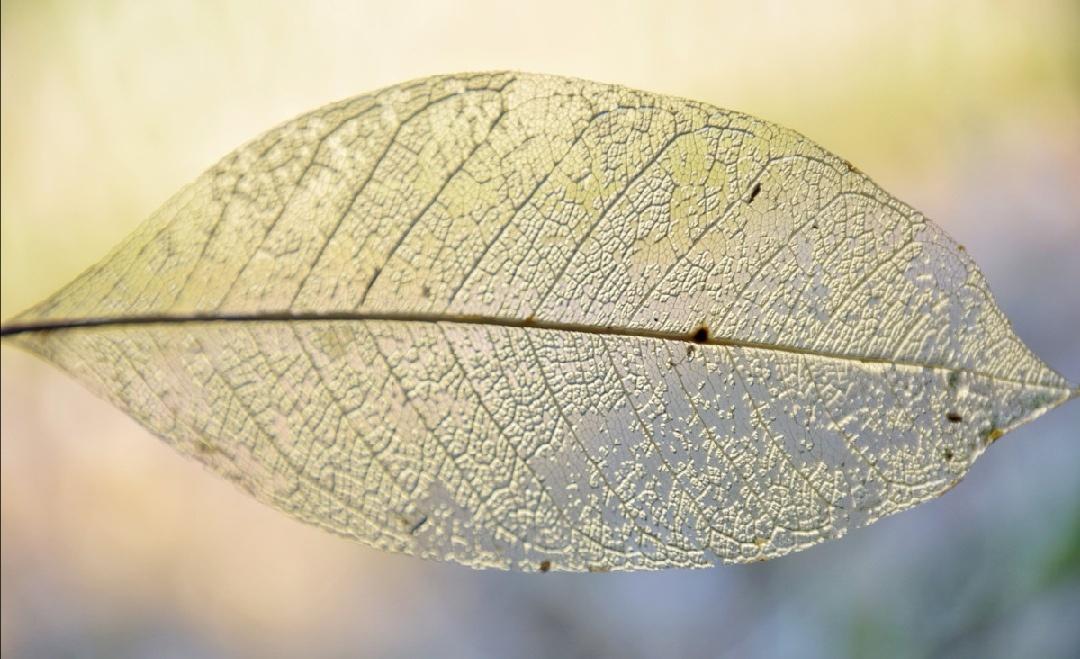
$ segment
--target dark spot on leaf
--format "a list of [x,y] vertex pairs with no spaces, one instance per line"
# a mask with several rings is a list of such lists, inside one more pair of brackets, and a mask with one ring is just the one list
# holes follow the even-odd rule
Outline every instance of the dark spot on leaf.
[[947,384],[949,388],[954,388],[957,386],[959,379],[959,373],[956,371],[950,371],[947,376]]
[[947,448],[944,451],[944,457],[946,461],[950,461],[953,459],[954,455],[953,451],[951,449]]
[[757,196],[758,196],[761,191],[761,186],[760,182],[755,182],[751,189],[749,198],[748,203],[752,203]]
[[200,439],[195,441],[194,447],[200,454],[207,455],[215,454],[221,452],[218,448],[206,440]]
[[428,516],[424,514],[421,518],[410,527],[409,532],[411,534],[415,534],[428,520]]
[[952,423],[959,423],[963,421],[963,417],[959,414],[954,412],[949,412],[946,416],[947,420]]
[[709,339],[709,332],[707,326],[701,324],[694,332],[691,336],[691,340],[695,343],[700,344],[706,343]]
[[535,325],[536,319],[535,315],[531,314],[524,319],[523,324],[527,326]]
[[551,560],[544,560],[540,562],[539,568],[540,572],[546,573],[550,570],[551,566]]
[[688,358],[692,356],[695,350],[695,348],[694,344],[688,344],[686,348],[686,354]]
[[423,298],[429,298],[430,296],[430,289],[427,285],[423,285],[421,289],[421,294]]
[[988,444],[992,443],[1001,437],[1005,432],[1001,429],[996,427],[992,427],[983,434],[985,442]]

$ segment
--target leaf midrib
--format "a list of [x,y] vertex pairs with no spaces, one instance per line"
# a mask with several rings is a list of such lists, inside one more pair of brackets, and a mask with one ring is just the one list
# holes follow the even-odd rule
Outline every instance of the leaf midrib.
[[863,356],[787,345],[715,336],[700,340],[696,329],[683,333],[635,327],[603,326],[525,318],[521,319],[482,315],[410,312],[252,312],[247,313],[185,314],[147,314],[48,320],[25,323],[13,322],[0,327],[0,337],[81,329],[130,326],[217,323],[371,321],[463,324],[515,328],[526,328],[594,335],[645,338],[694,344],[736,347],[861,363],[960,372],[1026,387],[1040,387],[1058,391],[1066,391],[1074,398],[1080,391],[1068,385],[1024,381],[970,368],[882,357]]

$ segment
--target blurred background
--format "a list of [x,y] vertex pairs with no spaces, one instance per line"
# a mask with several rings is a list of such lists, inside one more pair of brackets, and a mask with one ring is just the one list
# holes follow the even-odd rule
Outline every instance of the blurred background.
[[[790,5],[773,2],[543,3],[445,1],[418,3],[3,1],[0,68],[1,316],[8,317],[55,290],[99,258],[172,193],[237,145],[285,119],[333,100],[426,74],[504,68],[571,75],[699,99],[788,125],[850,160],[885,187],[938,222],[973,254],[1019,334],[1039,355],[1074,382],[1080,378],[1080,5],[1073,0],[880,2],[831,0]],[[280,516],[179,455],[57,371],[5,345],[2,350],[2,441],[0,445],[0,651],[10,657],[265,656],[868,656],[1078,656],[1080,639],[1080,402],[1065,406],[1007,436],[983,457],[960,486],[939,499],[833,542],[775,562],[702,571],[572,576],[484,572],[379,553]]]

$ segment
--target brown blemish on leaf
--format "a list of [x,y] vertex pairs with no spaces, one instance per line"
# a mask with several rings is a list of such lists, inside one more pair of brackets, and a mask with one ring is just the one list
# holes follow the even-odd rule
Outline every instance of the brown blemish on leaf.
[[988,445],[994,442],[1001,437],[1005,432],[1001,429],[996,427],[992,427],[984,433],[984,440]]
[[754,201],[761,191],[761,182],[755,182],[751,189],[749,198],[747,203],[751,203]]
[[428,520],[428,516],[426,514],[421,516],[421,518],[410,527],[409,531],[410,535],[414,535]]
[[953,459],[954,455],[953,451],[949,448],[946,448],[943,453],[946,461],[950,461]]
[[551,560],[542,560],[539,565],[539,572],[545,573],[549,571],[551,567]]
[[220,453],[220,449],[208,441],[203,439],[197,439],[194,443],[194,447],[199,454],[204,455],[211,455]]
[[706,325],[702,324],[693,333],[690,338],[694,343],[701,344],[707,343],[709,339],[709,331]]
[[769,559],[765,554],[764,550],[769,541],[767,537],[755,536],[753,540],[754,545],[757,547],[759,554],[752,559],[756,562],[763,562]]
[[606,573],[610,571],[610,567],[606,566],[590,565],[587,570],[591,573]]
[[946,418],[949,422],[954,423],[959,423],[963,421],[963,416],[955,412],[950,412],[946,414]]
[[848,159],[843,159],[845,166],[852,172],[858,174],[862,174],[861,170],[854,165]]

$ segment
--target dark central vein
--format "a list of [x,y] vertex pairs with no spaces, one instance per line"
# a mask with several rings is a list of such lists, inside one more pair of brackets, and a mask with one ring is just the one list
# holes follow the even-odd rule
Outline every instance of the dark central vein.
[[12,323],[0,328],[0,337],[91,328],[157,325],[240,323],[363,321],[379,321],[425,323],[443,323],[518,328],[528,328],[604,336],[636,337],[696,344],[737,347],[863,363],[962,372],[1010,383],[1070,391],[1068,386],[1026,381],[968,368],[893,358],[856,355],[795,346],[708,335],[704,337],[698,328],[684,333],[636,327],[604,326],[536,319],[531,317],[523,319],[478,315],[419,312],[344,312],[265,312],[198,314],[154,314],[48,320],[28,323]]

